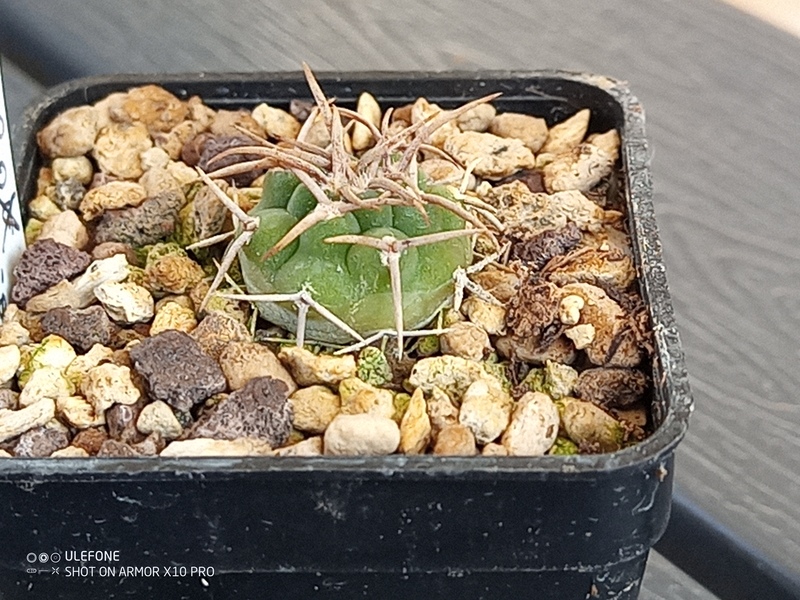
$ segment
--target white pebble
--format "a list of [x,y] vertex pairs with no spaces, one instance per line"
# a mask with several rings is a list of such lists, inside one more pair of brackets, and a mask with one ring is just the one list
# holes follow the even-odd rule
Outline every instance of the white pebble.
[[550,397],[540,392],[528,392],[519,400],[512,416],[511,422],[502,439],[502,443],[512,456],[537,456],[545,454],[554,443],[558,433],[559,425],[559,415],[557,407]]
[[113,320],[122,323],[137,323],[147,321],[154,316],[154,300],[150,292],[144,287],[131,282],[107,282],[97,287],[94,291],[96,297]]
[[368,414],[358,414],[356,415],[338,415],[329,425],[324,436],[324,454],[329,455],[387,455],[396,451],[400,443],[400,431],[398,426],[392,419]]

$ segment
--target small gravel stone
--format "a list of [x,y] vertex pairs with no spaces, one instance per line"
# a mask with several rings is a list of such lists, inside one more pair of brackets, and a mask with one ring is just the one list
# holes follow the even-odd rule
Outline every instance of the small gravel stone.
[[525,146],[521,140],[504,138],[488,133],[480,133],[469,131],[450,136],[444,145],[443,149],[465,164],[469,164],[477,159],[481,159],[474,169],[474,173],[478,176],[490,179],[498,179],[508,176],[521,169],[531,168],[535,167],[535,157],[529,148]]
[[44,398],[29,406],[18,410],[0,410],[0,442],[4,442],[32,429],[46,424],[55,416],[55,403],[52,399]]
[[15,345],[9,345],[0,347],[0,385],[4,385],[14,377],[21,362],[21,355],[19,347]]
[[295,346],[286,346],[280,350],[278,357],[287,367],[298,385],[305,386],[319,384],[336,385],[347,378],[356,376],[357,370],[355,358],[351,355],[336,356],[328,355],[316,355],[306,349]]
[[494,106],[488,103],[484,103],[477,106],[457,117],[456,121],[459,127],[463,131],[467,131],[484,132],[488,130],[496,114],[496,110]]
[[257,343],[247,341],[241,342],[235,341],[229,343],[219,357],[219,363],[226,377],[230,390],[237,390],[243,388],[250,380],[260,377],[270,377],[281,380],[286,386],[290,395],[297,389],[297,384],[272,351],[267,347]]
[[373,346],[369,346],[362,349],[359,353],[357,360],[357,373],[359,378],[363,381],[372,385],[378,386],[382,386],[392,382],[393,378],[392,368],[387,357],[379,348]]
[[15,281],[11,295],[11,301],[24,308],[27,301],[36,295],[41,293],[62,280],[69,279],[85,270],[90,262],[90,256],[86,253],[58,242],[51,239],[46,239],[36,242],[27,248],[13,271]]
[[458,424],[458,409],[447,394],[436,386],[431,391],[427,403],[427,410],[431,424],[433,437],[436,438],[441,430],[449,426]]
[[188,411],[196,404],[201,403],[215,394],[225,391],[227,385],[223,371],[215,361],[203,352],[198,344],[188,334],[172,330],[168,330],[146,339],[129,350],[136,370],[145,379],[150,396],[156,400],[161,400],[182,411]]
[[171,440],[180,436],[183,432],[183,428],[170,407],[165,403],[161,401],[156,401],[144,406],[140,413],[136,422],[136,427],[141,433],[148,434],[156,433],[166,440]]
[[79,430],[93,427],[97,427],[105,424],[105,416],[103,412],[97,412],[93,405],[81,396],[65,396],[57,398],[56,405],[57,414],[71,426]]
[[262,126],[252,117],[250,112],[244,109],[238,110],[218,110],[215,114],[209,126],[210,132],[216,136],[240,136],[251,142],[247,145],[252,145],[252,138],[241,133],[240,127],[260,137],[265,137],[265,132]]
[[392,419],[369,414],[357,414],[355,415],[338,415],[329,425],[324,436],[324,454],[329,455],[388,455],[396,451],[400,443],[400,431],[398,426]]
[[164,308],[169,303],[175,303],[186,309],[193,310],[194,309],[194,305],[190,297],[186,295],[170,295],[158,300],[155,304],[155,311],[158,312]]
[[409,404],[402,418],[400,425],[400,433],[401,437],[399,449],[402,454],[423,454],[430,442],[432,429],[430,419],[427,413],[427,406],[422,390],[418,388],[411,397]]
[[165,448],[167,441],[157,432],[153,432],[140,442],[138,443],[132,444],[132,446],[137,453],[142,456],[157,456]]
[[59,398],[71,395],[74,391],[72,384],[65,377],[60,369],[49,367],[44,367],[34,370],[26,383],[20,394],[19,401],[20,406],[24,407],[29,406],[34,403],[43,398],[50,398],[56,400]]
[[54,335],[50,335],[43,338],[40,343],[28,346],[22,349],[22,355],[18,377],[18,383],[21,387],[26,385],[33,373],[38,369],[45,367],[53,367],[60,371],[64,369],[77,357],[73,347],[61,337]]
[[200,438],[187,440],[175,441],[171,443],[159,454],[163,457],[199,457],[250,456],[262,456],[272,454],[271,446],[263,440],[243,438],[235,440],[223,440]]
[[38,240],[50,239],[76,249],[81,250],[88,244],[89,238],[87,230],[74,211],[67,210],[54,215],[43,224]]
[[505,333],[505,323],[507,312],[507,307],[487,302],[475,296],[471,296],[462,304],[462,309],[471,322],[481,327],[488,335],[501,335]]
[[136,180],[144,173],[139,156],[154,145],[145,125],[141,123],[126,124],[122,123],[111,123],[100,131],[92,149],[92,155],[101,171],[122,179]]
[[0,388],[0,410],[16,410],[19,406],[19,393],[7,388]]
[[[80,308],[81,303],[79,299],[73,283],[64,279],[44,292],[33,297],[26,303],[26,308],[29,313],[45,313],[51,310],[64,307],[73,308]],[[42,315],[38,315],[40,324]]]
[[132,381],[131,372],[128,367],[116,365],[111,363],[104,363],[90,369],[83,379],[81,389],[86,400],[92,404],[97,414],[103,413],[114,404],[133,405],[141,398],[141,393]]
[[280,140],[285,139],[296,139],[301,127],[300,123],[293,115],[279,108],[271,107],[264,102],[254,108],[252,112],[252,116],[263,128],[269,137]]
[[154,257],[152,251],[148,256],[147,263],[145,268],[146,286],[151,292],[158,296],[166,294],[184,294],[200,282],[206,276],[201,266],[186,255],[184,251],[178,247],[173,251],[166,251],[167,253],[161,256]]
[[127,244],[115,242],[104,242],[106,243],[99,244],[92,249],[92,260],[100,260],[108,258],[118,254],[123,254],[130,265],[137,265],[137,259],[133,247]]
[[[210,187],[205,186],[196,193],[193,201],[192,214],[194,225],[194,235],[197,240],[206,239],[221,233],[229,214],[227,209]],[[215,181],[224,192],[232,193],[224,179]]]
[[188,334],[196,328],[197,323],[194,311],[190,308],[184,306],[177,302],[169,301],[164,304],[157,310],[149,331],[151,336],[170,330],[180,331]]
[[300,431],[316,434],[322,434],[333,419],[339,414],[341,405],[340,397],[325,386],[318,385],[297,389],[291,396],[290,400],[293,407],[293,426]]
[[174,95],[158,85],[151,84],[134,88],[128,91],[121,105],[120,117],[124,117],[125,122],[142,122],[151,133],[168,131],[186,118],[189,112],[188,106]]
[[437,437],[433,452],[435,455],[452,456],[476,456],[478,452],[474,435],[470,428],[460,424],[455,424],[444,428],[439,433]]
[[54,196],[53,200],[58,207],[63,210],[77,210],[84,197],[86,190],[83,184],[73,178],[68,180],[57,182],[54,187]]
[[97,453],[96,457],[112,457],[116,458],[137,457],[141,455],[130,445],[113,439],[107,439],[101,446]]
[[132,405],[116,404],[107,410],[105,415],[108,432],[111,438],[127,443],[136,443],[142,440],[144,437],[138,430],[135,425],[139,415],[145,404],[143,400]]
[[322,436],[314,436],[298,443],[275,450],[273,455],[282,457],[289,456],[319,456],[323,454],[324,446]]
[[580,144],[583,140],[587,132],[591,114],[589,109],[584,109],[579,111],[574,115],[550,128],[548,133],[548,137],[545,143],[540,149],[540,153],[556,155],[568,152]]
[[43,331],[47,334],[56,334],[63,338],[82,353],[87,352],[94,344],[109,345],[117,330],[116,326],[111,322],[101,306],[93,306],[85,309],[57,308],[47,312],[42,319],[41,323]]
[[485,445],[481,452],[481,455],[486,456],[508,456],[508,451],[503,445],[495,443],[490,443]]
[[144,322],[150,320],[154,314],[154,301],[152,296],[146,288],[130,282],[109,282],[99,286],[94,290],[94,294],[110,317],[117,322],[128,324]]
[[[257,160],[262,157],[255,154],[233,154],[217,160],[216,156],[224,151],[234,148],[253,145],[253,140],[237,131],[234,135],[215,135],[204,142],[201,156],[197,166],[204,171],[209,172],[243,162]],[[243,173],[224,178],[228,183],[237,187],[247,187],[257,177],[263,173],[265,169],[252,169]],[[263,136],[263,129],[258,135]],[[221,113],[230,111],[219,111]]]
[[624,368],[596,368],[583,371],[578,377],[575,387],[575,396],[601,406],[614,408],[628,406],[641,399],[648,387],[648,377],[643,373],[636,370]]
[[518,274],[512,271],[496,268],[491,266],[471,276],[472,280],[494,296],[498,300],[502,303],[506,303],[514,297],[520,284],[520,278]]
[[14,321],[8,321],[8,311],[6,314],[6,322],[0,324],[0,346],[14,345],[19,346],[30,342],[30,333],[21,323]]
[[339,385],[339,394],[341,401],[341,414],[360,414],[367,413],[391,419],[395,412],[394,395],[390,390],[378,388],[354,377],[343,380]]
[[107,431],[102,427],[93,427],[78,432],[71,442],[71,446],[84,451],[89,455],[96,455],[102,445],[109,437]]
[[518,240],[512,246],[512,257],[520,260],[537,270],[541,270],[552,258],[566,254],[578,246],[582,238],[581,231],[575,223],[570,221],[563,227],[556,229],[549,229],[527,239]]
[[57,158],[52,161],[52,173],[56,182],[61,182],[73,179],[84,185],[89,185],[92,179],[93,173],[93,168],[91,163],[87,157],[83,156],[77,156],[66,158]]
[[93,149],[98,125],[98,114],[92,106],[79,106],[68,109],[57,116],[37,134],[37,141],[40,148],[45,155],[52,158],[63,157],[73,157],[85,154]]
[[286,443],[289,437],[293,417],[292,406],[288,401],[287,386],[281,381],[268,377],[259,377],[249,381],[244,387],[230,394],[199,419],[192,431],[192,437],[234,440],[242,437],[264,440],[273,447],[279,447]]
[[494,117],[489,128],[490,132],[503,138],[514,138],[520,140],[534,153],[538,152],[548,138],[548,129],[545,120],[525,114],[507,112]]
[[45,195],[42,195],[35,198],[28,203],[28,210],[29,216],[41,221],[45,221],[59,214],[62,210],[55,202]]
[[88,452],[82,448],[71,445],[64,448],[55,451],[49,456],[52,458],[86,458],[90,456]]
[[[380,129],[382,115],[380,106],[374,96],[367,92],[362,92],[357,101],[357,112],[368,122]],[[354,150],[359,151],[366,149],[374,144],[375,140],[369,128],[360,122],[356,122],[351,132],[352,144]]]
[[93,261],[82,275],[72,282],[77,308],[85,308],[96,301],[95,290],[98,286],[108,282],[119,282],[124,280],[130,275],[130,267],[127,262],[126,257],[122,254],[116,254],[107,258]]
[[440,336],[441,349],[443,354],[452,355],[471,360],[480,361],[492,348],[487,332],[477,324],[470,322],[458,322],[450,326],[448,331]]
[[586,192],[590,190],[604,178],[611,174],[614,164],[614,158],[593,144],[585,143],[580,145],[569,153],[560,155],[542,169],[547,190],[552,193],[564,191],[575,190]]
[[68,429],[56,421],[52,421],[46,425],[34,428],[22,434],[14,448],[14,455],[18,457],[38,458],[50,456],[54,452],[67,447],[70,442],[70,437]]
[[170,236],[175,229],[178,213],[183,203],[183,199],[175,193],[164,193],[146,200],[139,206],[105,212],[97,225],[95,236],[95,243],[116,242],[128,244],[134,247],[139,247],[156,243]]
[[491,442],[498,438],[508,426],[514,401],[509,394],[503,390],[501,383],[497,379],[487,377],[486,379],[480,379],[472,383],[465,392],[459,412],[459,423],[470,428],[475,436],[477,443],[484,444]]
[[[464,178],[465,170],[461,167],[448,160],[437,158],[425,159],[420,165],[419,163],[419,169],[424,175],[430,184],[452,185],[458,187],[460,186]],[[473,175],[469,176],[467,189],[471,190],[475,189],[476,181]]]
[[129,181],[113,181],[93,188],[86,193],[79,207],[83,218],[87,221],[92,221],[100,217],[107,211],[140,205],[147,197],[147,193],[144,187],[138,183]]
[[[250,333],[245,325],[236,319],[222,312],[215,311],[208,314],[191,333],[191,337],[197,342],[204,352],[219,362],[220,357],[231,342],[247,342],[251,341]],[[274,360],[280,364],[274,354],[270,352]],[[231,352],[235,355],[238,349],[232,349]],[[225,364],[221,363],[222,369],[226,371]],[[281,367],[289,379],[291,379],[288,373]]]
[[564,398],[559,402],[562,425],[570,439],[576,443],[583,452],[612,452],[620,449],[625,439],[625,430],[621,423],[593,403],[572,398]]
[[446,393],[456,405],[460,405],[462,395],[473,382],[487,376],[486,372],[481,363],[454,356],[445,355],[423,359],[417,362],[412,371],[409,380],[412,386],[422,388],[424,392],[430,393],[435,386]]
[[511,456],[537,456],[544,455],[554,443],[559,429],[559,413],[555,404],[548,395],[538,392],[528,392],[521,397],[516,406],[509,425],[502,438],[502,444]]
[[99,344],[94,344],[87,353],[79,356],[69,364],[63,373],[67,378],[76,388],[80,388],[81,382],[88,371],[102,362],[113,362],[113,349]]

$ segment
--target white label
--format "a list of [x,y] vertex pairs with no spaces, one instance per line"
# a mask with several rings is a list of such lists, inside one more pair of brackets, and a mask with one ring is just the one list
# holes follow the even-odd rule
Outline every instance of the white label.
[[0,224],[2,231],[0,238],[0,319],[4,313],[10,301],[10,294],[12,283],[12,271],[25,249],[25,241],[14,171],[10,140],[10,134],[2,78],[2,69],[0,64]]

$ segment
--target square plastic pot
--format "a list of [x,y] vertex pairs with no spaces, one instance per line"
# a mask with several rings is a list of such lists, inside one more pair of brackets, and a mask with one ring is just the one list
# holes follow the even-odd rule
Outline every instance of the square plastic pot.
[[[650,548],[662,535],[669,517],[675,448],[685,432],[692,403],[666,282],[655,221],[642,107],[622,83],[602,77],[550,71],[530,72],[321,74],[320,81],[327,94],[350,105],[362,90],[369,90],[385,105],[401,105],[422,96],[448,107],[499,90],[498,109],[534,114],[554,123],[582,108],[592,109],[591,132],[617,128],[621,134],[630,230],[640,286],[655,330],[652,409],[657,429],[645,442],[613,454],[577,456],[444,458],[440,457],[288,458],[248,457],[236,459],[0,459],[0,598],[195,598],[437,598],[636,599]],[[310,96],[300,73],[124,76],[83,79],[56,88],[29,110],[19,131],[18,180],[22,199],[33,197],[39,160],[34,133],[60,111],[139,84],[158,83],[183,98],[197,94],[214,108],[252,107],[262,102],[286,106],[291,98]],[[114,558],[78,560],[82,550],[118,551]],[[159,567],[131,572],[121,567]]]

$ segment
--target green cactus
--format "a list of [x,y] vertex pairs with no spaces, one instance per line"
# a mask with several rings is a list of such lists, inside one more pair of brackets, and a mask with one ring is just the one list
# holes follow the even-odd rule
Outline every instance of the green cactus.
[[[240,150],[264,159],[226,167],[201,178],[232,211],[241,225],[236,239],[230,245],[208,294],[212,294],[237,255],[247,290],[263,318],[296,333],[300,345],[306,337],[319,342],[344,343],[386,330],[396,331],[399,353],[403,347],[403,332],[424,327],[453,296],[455,271],[471,264],[473,256],[471,236],[480,231],[492,237],[483,223],[460,203],[447,186],[428,186],[425,175],[417,170],[416,156],[433,132],[443,124],[494,96],[479,99],[389,135],[387,119],[382,130],[369,123],[377,143],[358,157],[347,152],[343,141],[342,114],[366,123],[357,113],[338,108],[325,97],[309,69],[305,72],[317,105],[311,120],[321,115],[332,139],[329,149],[310,151],[299,134],[296,148],[265,143]],[[246,215],[210,178],[231,175],[256,164],[270,168],[263,182],[262,200]]]
[[[364,208],[314,225],[284,249],[266,260],[261,257],[317,205],[315,199],[294,174],[273,169],[265,178],[263,200],[249,213],[261,222],[251,242],[238,254],[245,283],[250,294],[289,294],[305,289],[310,291],[315,299],[362,335],[395,327],[390,276],[378,250],[360,245],[325,243],[326,239],[339,235],[363,235],[379,239],[388,235],[400,240],[423,235],[464,228],[464,221],[442,207],[431,205],[426,207],[429,224],[414,207],[388,206],[377,209]],[[461,237],[405,250],[400,259],[404,323],[406,329],[419,328],[432,319],[453,292],[452,272],[471,263],[472,255],[469,239]],[[289,304],[257,303],[263,318],[292,330],[296,327],[295,308]],[[346,341],[341,332],[326,320],[312,313],[308,317],[307,330],[313,339],[332,342]],[[438,193],[445,197],[446,190],[438,189]]]

